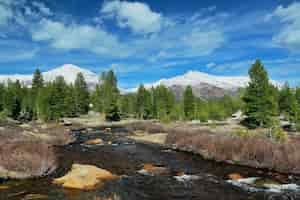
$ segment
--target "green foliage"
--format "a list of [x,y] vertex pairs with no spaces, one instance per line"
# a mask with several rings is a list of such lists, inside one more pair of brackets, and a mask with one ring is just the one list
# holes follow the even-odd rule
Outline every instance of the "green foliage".
[[143,85],[141,85],[138,89],[136,100],[136,113],[138,118],[143,119],[147,119],[151,118],[151,115],[152,101],[150,92],[145,89]]
[[89,93],[87,84],[82,73],[78,73],[75,81],[74,88],[74,93],[76,109],[76,113],[80,115],[81,114],[87,114],[89,109]]
[[195,98],[193,94],[192,88],[191,86],[187,86],[184,92],[183,99],[183,104],[185,119],[191,120],[192,118],[193,120],[194,114],[195,106],[194,102]]
[[297,101],[296,95],[294,91],[289,87],[287,82],[281,90],[279,96],[279,107],[280,113],[284,115],[286,118],[287,119],[292,122],[296,122],[298,117],[299,105]]
[[80,115],[80,111],[78,109],[78,102],[76,98],[76,90],[72,84],[66,87],[64,101],[64,116],[69,117],[74,117],[78,116],[79,113]]
[[276,142],[283,143],[281,142],[286,142],[288,139],[288,135],[281,127],[277,126],[271,129],[271,139],[275,141]]
[[278,113],[278,108],[276,100],[273,89],[270,85],[268,75],[261,62],[258,59],[252,66],[249,72],[250,78],[251,80],[248,87],[246,89],[243,99],[245,103],[244,109],[244,113],[247,117],[244,122],[245,125],[250,128],[265,127],[270,127],[270,122],[273,116],[276,116]]
[[120,121],[121,117],[119,109],[117,105],[113,100],[105,109],[105,117],[107,121]]
[[243,137],[252,137],[253,135],[249,129],[245,128],[238,128],[232,132],[233,137],[234,136]]

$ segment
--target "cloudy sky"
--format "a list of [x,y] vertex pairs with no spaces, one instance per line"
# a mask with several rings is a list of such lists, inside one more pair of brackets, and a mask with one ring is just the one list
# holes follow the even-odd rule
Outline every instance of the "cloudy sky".
[[139,83],[144,83],[185,73],[190,70],[197,70],[218,75],[246,75],[251,64],[257,58],[261,59],[273,79],[284,81],[289,81],[291,85],[300,85],[300,1],[282,0],[256,0],[248,1],[220,0],[216,1],[208,0],[143,0],[137,1],[99,0],[0,0],[0,74],[31,73],[37,68],[45,71],[67,63],[75,64],[98,73],[108,69],[114,69],[120,79],[121,87],[125,88],[132,87]]

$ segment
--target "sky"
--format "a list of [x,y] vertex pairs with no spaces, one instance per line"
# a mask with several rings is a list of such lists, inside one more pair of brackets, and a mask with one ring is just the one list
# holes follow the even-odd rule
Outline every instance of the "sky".
[[216,75],[236,76],[246,75],[251,64],[257,59],[261,59],[272,79],[283,82],[287,81],[293,86],[300,86],[300,1],[290,0],[254,0],[250,1],[224,0],[213,1],[209,0],[129,0],[123,1],[117,0],[0,0],[0,74],[30,74],[37,68],[46,71],[60,66],[64,64],[74,64],[97,73],[107,70],[112,69],[116,72],[121,88],[128,88],[134,87],[140,83],[147,83],[185,73],[191,70],[196,70]]

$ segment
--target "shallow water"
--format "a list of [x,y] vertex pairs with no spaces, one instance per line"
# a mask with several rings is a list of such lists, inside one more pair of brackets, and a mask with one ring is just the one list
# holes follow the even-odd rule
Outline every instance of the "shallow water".
[[[40,194],[40,199],[63,200],[151,200],[215,200],[247,200],[264,199],[268,200],[283,199],[300,199],[300,192],[295,191],[273,192],[263,190],[252,191],[244,187],[240,187],[227,182],[227,175],[231,173],[238,173],[246,177],[261,177],[272,179],[272,175],[265,171],[219,163],[204,160],[199,156],[188,153],[179,152],[170,150],[154,145],[149,145],[133,142],[124,138],[127,133],[122,129],[114,129],[112,134],[106,134],[101,130],[94,130],[89,133],[74,132],[77,136],[77,140],[74,144],[64,147],[57,148],[57,152],[59,156],[60,166],[56,173],[50,177],[32,180],[20,181],[9,181],[1,184],[9,187],[10,189],[0,190],[0,199],[17,200],[29,200],[32,194]],[[51,183],[54,178],[64,175],[70,168],[73,163],[94,165],[98,167],[106,169],[117,175],[127,175],[120,179],[108,182],[93,191],[84,191],[63,189],[62,187]],[[150,163],[155,165],[167,167],[171,172],[171,174],[162,176],[147,176],[137,173],[145,163]],[[86,146],[81,144],[82,142],[94,138],[101,138],[105,141],[112,141],[112,145],[92,146]],[[180,181],[173,177],[179,172],[197,176],[197,179],[186,181]],[[297,177],[293,177],[289,183],[297,183]]]

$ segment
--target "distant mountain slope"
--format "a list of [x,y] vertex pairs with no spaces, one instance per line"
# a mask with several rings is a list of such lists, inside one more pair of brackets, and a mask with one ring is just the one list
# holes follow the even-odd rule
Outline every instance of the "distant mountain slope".
[[[58,76],[63,76],[66,82],[69,83],[74,83],[76,78],[77,74],[81,72],[85,78],[89,88],[94,88],[95,86],[98,82],[98,76],[97,74],[90,71],[71,64],[66,64],[59,67],[49,71],[42,73],[43,75],[44,80],[47,82],[53,81]],[[33,75],[21,75],[17,74],[15,75],[0,75],[0,82],[6,82],[9,80],[15,81],[18,80],[22,82],[24,84],[28,86],[31,85]]]
[[[219,98],[223,97],[225,95],[232,95],[230,96],[236,95],[239,88],[245,88],[248,84],[250,80],[248,76],[217,76],[197,71],[190,71],[185,74],[177,76],[167,79],[162,79],[156,82],[150,84],[146,84],[145,87],[148,88],[155,87],[159,85],[163,85],[169,88],[174,92],[177,99],[181,98],[186,86],[190,85],[193,89],[194,95],[198,97],[206,99]],[[275,81],[270,81],[277,86],[281,84]]]
[[[226,76],[217,76],[197,71],[189,71],[187,73],[167,79],[162,79],[156,82],[148,84],[145,84],[145,87],[149,89],[152,87],[155,87],[159,85],[164,85],[172,90],[175,94],[177,99],[182,97],[183,92],[188,85],[192,86],[194,94],[198,97],[207,99],[216,98],[220,98],[227,94],[230,95],[235,95],[238,89],[246,87],[249,81],[249,77],[245,76],[238,76],[234,77]],[[58,76],[63,76],[67,83],[74,83],[76,78],[77,74],[81,72],[83,74],[90,89],[94,89],[98,81],[99,76],[97,74],[90,71],[71,64],[66,64],[59,67],[49,71],[43,73],[44,80],[47,82],[52,81]],[[19,80],[25,85],[30,86],[31,84],[33,75],[0,75],[0,82],[6,82],[10,80],[14,81]],[[123,94],[131,92],[134,92],[138,89],[134,88],[135,89],[128,89],[126,90],[120,89]],[[277,81],[272,81],[273,84],[277,86],[281,86]]]

